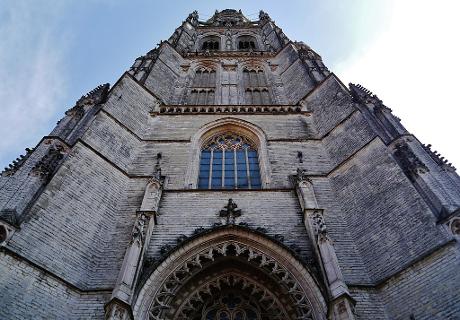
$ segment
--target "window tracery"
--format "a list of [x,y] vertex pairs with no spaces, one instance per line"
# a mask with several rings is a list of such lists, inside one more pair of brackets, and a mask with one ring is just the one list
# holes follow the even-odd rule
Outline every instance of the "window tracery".
[[188,104],[191,105],[211,105],[215,103],[216,72],[213,69],[201,68],[196,70],[194,78],[192,82],[192,87],[189,95]]
[[237,40],[238,46],[238,50],[243,51],[248,51],[252,50],[254,51],[257,49],[256,42],[255,38],[251,36],[239,36]]
[[198,188],[203,189],[234,189],[238,188],[249,189],[256,189],[261,188],[261,181],[257,149],[253,143],[243,136],[233,133],[227,132],[213,137],[204,144],[201,151],[200,168]]
[[213,51],[218,51],[220,48],[220,38],[216,36],[207,36],[209,37],[205,37],[202,41],[201,50],[204,51],[208,51],[206,50]]
[[266,78],[263,70],[259,68],[254,68],[250,69],[246,67],[243,71],[243,82],[245,94],[245,104],[258,105],[266,105],[271,104],[271,101]]

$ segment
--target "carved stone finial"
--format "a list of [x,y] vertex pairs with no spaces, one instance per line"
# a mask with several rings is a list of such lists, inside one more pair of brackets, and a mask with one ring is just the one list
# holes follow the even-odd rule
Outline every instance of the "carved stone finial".
[[296,184],[297,185],[303,182],[311,183],[311,180],[308,176],[307,171],[303,169],[297,168],[297,173],[298,174],[294,175],[294,181]]
[[196,27],[198,25],[198,21],[199,17],[198,12],[196,10],[189,14],[189,15],[186,20],[186,21],[190,23],[191,25]]
[[269,15],[265,12],[262,10],[260,10],[259,15],[259,20],[262,22],[269,21],[270,19]]
[[228,203],[224,208],[226,209],[221,210],[219,215],[223,218],[226,218],[226,224],[235,224],[235,220],[236,218],[242,216],[241,209],[235,209],[238,207],[236,203],[231,199],[230,200],[229,198]]
[[395,146],[395,150],[394,154],[396,158],[400,164],[402,169],[409,179],[414,180],[417,175],[429,172],[428,167],[423,163],[406,143],[399,143]]

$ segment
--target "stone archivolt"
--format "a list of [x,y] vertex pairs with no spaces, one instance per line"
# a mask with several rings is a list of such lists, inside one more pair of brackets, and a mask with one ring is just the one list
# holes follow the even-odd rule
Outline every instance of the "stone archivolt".
[[[141,288],[134,306],[135,318],[152,320],[167,319],[171,318],[168,312],[173,309],[174,300],[178,293],[188,282],[223,260],[228,261],[224,264],[235,262],[239,262],[271,279],[273,283],[277,283],[288,299],[292,312],[281,319],[325,319],[326,309],[325,302],[317,283],[303,265],[295,259],[290,252],[264,237],[235,226],[230,226],[205,235],[195,239],[175,251],[157,267]],[[173,319],[183,319],[179,312]],[[184,304],[180,310],[185,313]],[[192,294],[188,299],[194,299]],[[277,300],[271,297],[273,303]]]
[[[244,296],[248,305],[252,307],[258,318],[265,317],[275,320],[289,319],[288,313],[281,302],[271,290],[250,277],[235,269],[223,273],[213,277],[199,286],[196,290],[189,294],[185,300],[180,306],[175,314],[174,319],[182,320],[195,319],[201,319],[201,315],[211,311],[212,312],[214,308],[219,307],[220,293],[226,290],[231,293]],[[231,311],[224,305],[222,309],[227,309],[231,314]]]

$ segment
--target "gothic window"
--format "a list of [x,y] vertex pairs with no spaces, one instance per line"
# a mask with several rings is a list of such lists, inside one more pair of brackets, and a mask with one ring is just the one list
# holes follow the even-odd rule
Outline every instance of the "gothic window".
[[261,188],[261,180],[259,166],[257,149],[253,143],[244,137],[237,134],[227,133],[217,135],[207,141],[204,145],[201,152],[199,180],[198,183],[198,188],[203,189],[256,189]]
[[209,50],[210,51],[218,51],[220,48],[220,41],[219,37],[215,36],[208,36],[210,37],[206,37],[202,40],[202,44],[201,49],[203,51]]
[[254,37],[250,36],[242,36],[237,39],[238,46],[238,50],[243,51],[257,50],[256,49],[256,41]]
[[195,72],[195,76],[192,83],[192,88],[189,95],[188,104],[193,105],[211,105],[215,103],[216,74],[215,70],[206,69],[202,68],[203,69],[199,69]]
[[260,105],[266,105],[271,104],[271,101],[264,72],[260,69],[243,69],[243,82],[245,93],[245,104]]

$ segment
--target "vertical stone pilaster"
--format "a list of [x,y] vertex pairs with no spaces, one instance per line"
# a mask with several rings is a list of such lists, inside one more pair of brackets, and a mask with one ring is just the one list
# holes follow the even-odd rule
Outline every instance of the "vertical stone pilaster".
[[148,247],[155,223],[155,217],[158,211],[158,208],[162,193],[164,177],[162,177],[158,169],[157,172],[147,183],[140,209],[136,214],[136,219],[132,230],[132,234],[130,242],[126,250],[124,258],[110,302],[106,305],[106,319],[115,320],[123,320],[132,319],[130,304],[137,280],[139,276],[143,263],[145,252]]
[[331,301],[331,319],[350,320],[355,319],[353,311],[354,302],[345,283],[335,251],[332,240],[329,237],[324,219],[324,210],[319,208],[314,191],[313,184],[304,171],[299,169],[295,178],[295,182],[297,194],[304,214],[304,223],[307,231],[314,244],[314,249],[323,272],[329,292]]

